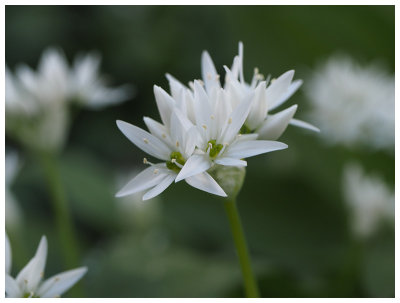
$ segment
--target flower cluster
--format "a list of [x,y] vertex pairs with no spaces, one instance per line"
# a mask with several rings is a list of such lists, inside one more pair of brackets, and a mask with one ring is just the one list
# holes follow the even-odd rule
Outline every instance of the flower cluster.
[[117,193],[117,196],[123,196],[147,190],[142,199],[147,200],[161,193],[172,183],[184,180],[190,185],[201,190],[220,196],[227,196],[227,194],[210,174],[210,170],[215,170],[215,167],[244,167],[248,164],[243,158],[286,148],[286,144],[274,141],[281,136],[289,123],[302,127],[316,130],[316,128],[305,122],[292,119],[298,105],[293,106],[274,114],[270,114],[271,110],[275,109],[288,99],[301,85],[300,79],[292,82],[294,71],[289,71],[270,83],[256,71],[250,84],[246,83],[243,76],[243,44],[239,43],[239,55],[235,57],[231,69],[225,66],[226,75],[224,86],[221,85],[220,77],[208,52],[203,52],[201,62],[202,80],[195,80],[187,87],[167,73],[171,95],[158,86],[154,86],[155,97],[162,124],[148,117],[143,117],[149,132],[123,121],[117,121],[117,125],[124,135],[138,147],[150,155],[163,162],[154,164],[145,159],[143,163],[151,165],[139,174]]
[[305,92],[312,105],[310,114],[316,123],[320,125],[326,141],[333,144],[342,144],[348,146],[360,145],[375,149],[384,149],[394,151],[395,117],[394,111],[395,95],[395,85],[394,76],[390,75],[378,65],[362,66],[349,57],[343,56],[333,56],[313,73],[308,82]]
[[55,150],[61,147],[65,138],[69,121],[68,106],[73,103],[78,103],[85,106],[96,109],[126,100],[131,92],[131,88],[127,86],[116,88],[108,88],[104,78],[99,75],[100,57],[96,54],[89,54],[76,57],[72,67],[69,67],[66,58],[60,50],[50,48],[43,53],[36,72],[23,63],[17,66],[15,76],[7,67],[5,75],[6,85],[5,95],[6,123],[6,131],[26,145],[35,149],[42,149]]
[[87,270],[86,266],[64,272],[53,276],[42,282],[47,256],[47,241],[45,236],[43,236],[40,242],[35,255],[19,273],[15,279],[10,276],[12,259],[12,255],[11,248],[7,234],[5,236],[5,288],[6,296],[14,298],[48,297],[58,297],[68,290],[83,277]]

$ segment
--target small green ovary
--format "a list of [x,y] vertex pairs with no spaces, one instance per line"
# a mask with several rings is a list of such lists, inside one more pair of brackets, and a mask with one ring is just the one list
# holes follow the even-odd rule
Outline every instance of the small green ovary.
[[217,157],[221,150],[222,150],[223,146],[222,144],[216,144],[216,140],[215,139],[208,141],[208,143],[209,147],[211,145],[209,154],[211,158],[213,158]]
[[179,173],[181,169],[176,163],[177,163],[183,166],[185,163],[186,162],[184,158],[180,152],[175,152],[177,151],[170,153],[170,161],[166,161],[166,165],[168,169],[172,170],[177,173]]

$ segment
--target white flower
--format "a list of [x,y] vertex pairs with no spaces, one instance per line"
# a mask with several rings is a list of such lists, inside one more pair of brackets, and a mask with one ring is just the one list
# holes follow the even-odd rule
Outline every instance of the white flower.
[[13,193],[11,192],[10,188],[18,172],[19,168],[19,164],[18,155],[14,152],[6,152],[5,161],[5,223],[8,228],[12,228],[20,224],[21,218],[21,210],[17,200]]
[[385,221],[394,222],[394,207],[395,199],[394,192],[390,190],[384,181],[379,177],[375,175],[366,175],[360,166],[355,164],[352,164],[345,167],[343,178],[343,184],[345,199],[351,212],[352,220],[351,225],[356,236],[363,238],[367,237],[373,233],[378,227],[379,223]]
[[70,103],[76,101],[93,108],[99,108],[126,100],[131,92],[129,87],[124,87],[113,89],[106,87],[104,79],[98,73],[100,58],[94,54],[76,58],[74,66],[70,68],[62,51],[50,48],[43,53],[36,72],[24,64],[20,64],[16,69],[15,77],[6,66],[6,96],[5,100],[6,118],[6,129],[7,133],[34,149],[54,151],[61,148],[64,143],[69,123],[69,109]]
[[395,118],[394,108],[395,96],[395,86],[394,77],[388,74],[378,65],[361,66],[349,57],[343,56],[333,56],[325,63],[316,69],[309,81],[306,90],[307,95],[312,104],[312,109],[310,113],[316,123],[321,126],[322,132],[326,141],[333,144],[342,144],[348,146],[354,146],[360,144],[367,147],[378,149],[394,150]]
[[64,272],[51,277],[42,282],[44,273],[47,255],[47,241],[45,236],[42,237],[35,255],[23,269],[19,273],[15,279],[10,276],[11,258],[11,250],[7,235],[6,236],[6,266],[5,289],[7,297],[21,298],[22,297],[59,297],[81,279],[88,269],[86,267],[82,267]]
[[[125,196],[131,194],[150,189],[143,197],[143,200],[151,199],[165,190],[176,178],[183,165],[192,154],[195,148],[197,135],[197,131],[183,115],[179,113],[179,109],[171,107],[159,112],[165,125],[163,125],[150,118],[146,117],[143,119],[151,133],[128,123],[121,121],[117,121],[117,125],[123,134],[133,143],[138,147],[150,155],[162,161],[161,163],[154,164],[144,159],[144,164],[150,164],[150,167],[146,169],[139,174],[117,193],[117,197]],[[227,196],[222,189],[208,173],[204,172],[190,176],[185,181],[189,184],[194,187],[216,195]],[[157,103],[163,105],[174,101],[168,94],[159,87],[155,86],[154,91]]]
[[[234,58],[231,70],[224,66],[226,71],[225,84],[225,89],[232,108],[236,108],[242,101],[250,97],[253,101],[249,113],[241,130],[241,133],[258,133],[260,139],[275,140],[279,138],[285,130],[289,123],[290,124],[315,131],[319,131],[317,128],[305,122],[293,118],[297,108],[297,104],[274,114],[269,113],[277,108],[290,98],[302,84],[301,80],[292,81],[294,74],[293,70],[287,72],[276,79],[271,80],[270,85],[268,80],[263,81],[264,78],[255,67],[253,79],[250,84],[245,82],[243,72],[243,45],[240,41],[239,46],[239,55]],[[215,90],[220,87],[219,77],[209,54],[205,51],[202,56],[202,70],[203,80],[208,94],[215,94]]]
[[99,74],[100,58],[98,54],[93,53],[84,55],[76,56],[70,77],[71,93],[71,99],[75,101],[75,100],[89,107],[98,109],[105,106],[117,104],[128,99],[132,94],[132,88],[127,85],[117,88],[109,88],[105,86],[105,79]]

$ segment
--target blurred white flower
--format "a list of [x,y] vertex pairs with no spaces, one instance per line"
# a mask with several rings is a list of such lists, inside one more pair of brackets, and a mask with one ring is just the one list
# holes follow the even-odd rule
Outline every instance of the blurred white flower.
[[19,225],[21,221],[21,210],[17,200],[13,193],[11,192],[10,188],[19,170],[19,162],[18,155],[14,152],[6,152],[5,159],[5,223],[6,227],[11,229]]
[[131,94],[131,88],[127,86],[115,89],[107,88],[104,79],[99,74],[100,57],[94,54],[76,58],[74,66],[70,68],[64,54],[59,50],[50,48],[45,50],[41,58],[36,72],[23,63],[16,67],[15,77],[6,66],[6,96],[5,100],[6,118],[6,129],[7,133],[33,149],[51,151],[60,149],[65,141],[69,124],[69,107],[71,102],[76,102],[92,108],[99,108],[126,100]]
[[354,234],[359,237],[364,238],[372,234],[378,227],[382,221],[386,221],[394,223],[395,207],[395,196],[393,191],[389,189],[385,182],[379,177],[375,175],[366,175],[360,165],[352,164],[345,167],[343,177],[343,187],[345,199],[351,213],[351,224]]
[[68,290],[83,277],[87,270],[86,266],[64,272],[53,276],[42,282],[47,256],[47,241],[45,236],[42,237],[35,255],[23,269],[19,273],[15,279],[10,276],[11,264],[11,248],[6,233],[6,261],[5,291],[7,297],[17,298],[46,297],[58,297]]
[[395,95],[395,85],[394,78],[377,65],[361,66],[348,57],[342,56],[334,56],[315,70],[306,87],[306,93],[312,104],[310,115],[321,128],[324,139],[329,143],[350,146],[361,144],[370,148],[394,150],[395,117],[394,109]]
[[131,96],[133,91],[131,86],[127,85],[117,88],[110,88],[105,85],[106,83],[105,78],[99,74],[100,60],[100,56],[95,53],[82,55],[76,57],[72,68],[70,77],[71,93],[71,99],[91,108],[99,109],[109,105],[114,105],[126,100]]

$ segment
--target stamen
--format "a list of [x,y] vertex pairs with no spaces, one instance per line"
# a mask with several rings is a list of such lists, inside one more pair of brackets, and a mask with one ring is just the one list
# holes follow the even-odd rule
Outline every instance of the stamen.
[[232,118],[229,118],[228,123],[229,124],[233,123],[232,122]]
[[206,76],[208,80],[211,80],[212,79],[212,75],[209,73],[208,72]]
[[258,67],[255,67],[254,69],[254,73],[255,75],[259,74],[259,70]]
[[144,143],[148,144],[149,143],[148,139],[144,138],[143,139]]
[[179,141],[176,141],[176,147],[179,147],[180,146]]
[[207,126],[204,124],[201,126],[206,130],[207,130]]
[[215,80],[219,80],[220,79],[220,75],[218,73],[215,77]]
[[55,278],[55,282],[57,282],[61,279],[58,277],[57,277]]
[[143,158],[143,163],[145,164],[149,164],[147,160],[147,158]]
[[154,169],[154,172],[153,173],[157,175],[159,171],[158,169]]
[[182,164],[181,166],[180,162],[179,164],[176,159],[171,159],[171,162],[180,168],[184,167],[183,166]]
[[215,119],[214,115],[211,115],[210,117],[213,121]]
[[164,138],[166,138],[166,134],[163,133],[162,136],[162,138],[166,139]]
[[200,85],[204,86],[204,82],[200,79],[198,80],[196,81],[198,81]]

